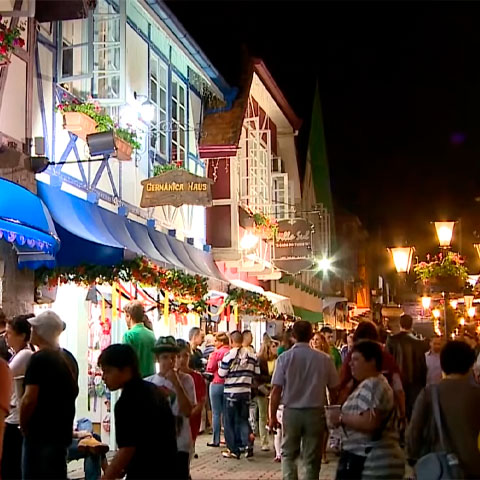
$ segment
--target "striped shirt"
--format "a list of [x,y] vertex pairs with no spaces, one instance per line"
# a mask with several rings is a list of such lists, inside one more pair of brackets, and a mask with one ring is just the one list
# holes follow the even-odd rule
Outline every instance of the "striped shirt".
[[260,375],[260,369],[258,360],[255,354],[242,347],[243,348],[233,348],[223,357],[218,370],[218,376],[225,379],[224,390],[224,394],[232,395],[239,394],[250,394],[253,379],[255,375]]

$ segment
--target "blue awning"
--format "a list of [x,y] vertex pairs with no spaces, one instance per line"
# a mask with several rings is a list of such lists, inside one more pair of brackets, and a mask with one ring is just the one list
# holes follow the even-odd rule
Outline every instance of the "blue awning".
[[200,271],[204,272],[203,274],[221,281],[226,282],[227,281],[220,272],[213,258],[212,254],[188,244],[185,244],[185,249],[190,258]]
[[17,252],[19,267],[26,267],[34,269],[44,266],[54,266],[55,255],[59,247],[59,239],[49,212],[40,198],[22,186],[0,177],[0,238],[12,244]]

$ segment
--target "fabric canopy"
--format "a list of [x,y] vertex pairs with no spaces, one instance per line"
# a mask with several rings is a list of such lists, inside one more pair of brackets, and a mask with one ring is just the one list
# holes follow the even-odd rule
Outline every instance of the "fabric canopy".
[[44,266],[54,266],[55,255],[59,248],[60,244],[50,213],[40,198],[25,188],[8,180],[0,178],[0,238],[12,244],[17,252],[19,267],[26,267],[34,269]]
[[293,307],[295,315],[301,317],[302,319],[307,321],[311,323],[316,323],[323,322],[323,313],[319,312],[314,312],[300,307],[294,306]]

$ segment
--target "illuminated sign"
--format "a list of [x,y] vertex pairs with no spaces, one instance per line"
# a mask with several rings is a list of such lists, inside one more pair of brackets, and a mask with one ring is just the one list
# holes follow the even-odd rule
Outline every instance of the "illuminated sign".
[[273,262],[276,267],[291,274],[295,274],[311,267],[313,263],[312,250],[312,225],[304,219],[300,218],[285,220],[278,222],[278,230],[275,241],[275,259]]
[[208,178],[197,176],[183,169],[175,169],[142,181],[143,191],[140,206],[145,208],[158,206],[171,205],[177,207],[184,205],[212,206],[212,201],[211,186],[212,180]]

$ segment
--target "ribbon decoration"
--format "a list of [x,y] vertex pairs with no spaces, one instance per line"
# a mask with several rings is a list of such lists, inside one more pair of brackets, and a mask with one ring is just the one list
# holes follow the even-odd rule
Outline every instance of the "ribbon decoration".
[[165,292],[164,301],[164,314],[163,312],[164,318],[165,326],[168,326],[169,320],[169,294],[166,290]]

